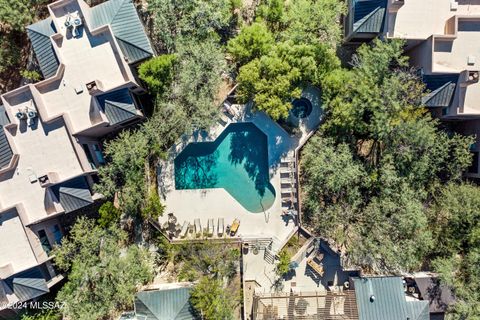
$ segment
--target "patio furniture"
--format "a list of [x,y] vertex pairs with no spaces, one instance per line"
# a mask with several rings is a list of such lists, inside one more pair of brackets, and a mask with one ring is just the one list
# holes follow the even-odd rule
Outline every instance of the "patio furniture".
[[226,230],[226,234],[229,235],[230,233],[231,225],[227,225]]
[[220,218],[218,219],[217,230],[217,235],[220,237],[222,237],[224,233],[224,218]]
[[194,220],[195,233],[197,237],[201,235],[202,231],[202,230],[200,222],[200,218],[199,220],[198,218]]
[[314,260],[314,258],[309,258],[307,261],[307,265],[311,267],[315,272],[321,276],[325,275],[324,274],[324,270],[323,265],[317,264]]
[[174,224],[177,222],[177,218],[172,214],[174,213],[169,213],[168,216],[168,222]]
[[240,225],[240,221],[239,219],[235,219],[230,229],[230,236],[235,236],[235,235],[237,232]]
[[213,219],[208,219],[207,228],[207,232],[208,236],[212,236],[214,232],[214,224]]
[[189,228],[190,224],[188,223],[190,222],[184,221],[182,228],[180,232],[180,236],[181,238],[185,238],[187,235]]
[[244,255],[248,254],[249,248],[249,243],[244,243],[243,246],[243,253]]

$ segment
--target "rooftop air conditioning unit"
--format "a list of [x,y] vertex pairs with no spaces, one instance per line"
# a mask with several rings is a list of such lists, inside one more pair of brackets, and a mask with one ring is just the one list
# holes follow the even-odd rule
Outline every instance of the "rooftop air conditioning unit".
[[475,83],[479,81],[479,71],[468,71],[468,75],[467,82],[470,83]]
[[23,120],[27,119],[27,114],[23,111],[19,110],[15,115],[18,120]]
[[29,119],[33,119],[37,117],[38,116],[36,111],[34,110],[29,110],[27,113],[28,120]]

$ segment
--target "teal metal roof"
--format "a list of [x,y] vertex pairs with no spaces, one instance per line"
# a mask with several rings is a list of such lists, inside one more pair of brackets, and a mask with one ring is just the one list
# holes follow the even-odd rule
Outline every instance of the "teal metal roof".
[[125,88],[117,90],[98,96],[97,99],[101,107],[105,113],[111,125],[117,124],[128,120],[136,116],[137,116],[135,105],[131,96],[128,89]]
[[88,184],[86,181],[85,177],[81,176],[67,181],[59,184],[52,187],[52,190],[57,198],[64,209],[66,214],[68,213],[89,205],[94,202],[91,195]]
[[51,18],[47,18],[31,25],[27,27],[27,33],[38,61],[42,73],[45,79],[54,75],[59,67],[59,62],[53,47],[50,36],[56,33],[55,27]]
[[6,113],[5,109],[3,105],[0,105],[0,126],[4,126],[10,123],[10,121]]
[[113,33],[117,40],[122,51],[127,58],[129,63],[134,63],[152,56],[153,50],[147,37],[142,23],[131,0],[111,0],[95,6],[91,10],[91,28],[97,28],[101,26],[109,24],[111,26]]
[[13,153],[9,143],[6,136],[3,126],[0,125],[0,169],[1,169],[7,166],[10,162],[13,156]]
[[358,33],[379,33],[383,31],[383,27],[384,23],[386,8],[387,0],[367,0],[359,1],[357,0],[353,2],[354,6],[354,11],[353,32]]
[[406,298],[402,281],[400,277],[374,277],[370,278],[353,278],[354,283],[355,293],[359,314],[359,320],[430,320],[429,312],[428,301],[407,301]]
[[39,267],[33,267],[33,268],[25,270],[10,277],[5,280],[5,282],[13,291],[18,298],[22,301],[27,301],[35,298],[45,294],[49,292],[46,282],[46,280]]
[[426,85],[426,89],[430,91],[429,93],[422,98],[422,102],[425,106],[430,107],[449,107],[453,98],[458,80],[459,76],[458,74],[437,74],[433,75],[424,75],[423,80]]
[[196,319],[194,312],[189,302],[190,292],[191,288],[177,288],[173,289],[149,291],[138,292],[135,299],[135,312],[138,319],[153,320],[187,320]]

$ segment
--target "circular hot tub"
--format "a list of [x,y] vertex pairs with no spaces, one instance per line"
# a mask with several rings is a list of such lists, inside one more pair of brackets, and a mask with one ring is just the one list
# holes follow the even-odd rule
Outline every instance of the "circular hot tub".
[[300,97],[302,98],[292,100],[292,104],[293,106],[291,110],[292,115],[298,118],[305,118],[309,116],[312,111],[312,104],[309,99],[308,99],[304,97]]

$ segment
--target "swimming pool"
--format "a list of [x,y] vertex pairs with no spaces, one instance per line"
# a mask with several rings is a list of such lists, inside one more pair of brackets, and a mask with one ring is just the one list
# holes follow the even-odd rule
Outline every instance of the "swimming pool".
[[175,186],[177,190],[191,189],[223,188],[232,196],[247,210],[254,213],[262,212],[272,206],[275,199],[275,191],[269,180],[267,136],[257,127],[252,123],[233,123],[228,126],[214,142],[190,143],[176,158],[174,162],[175,170]]

